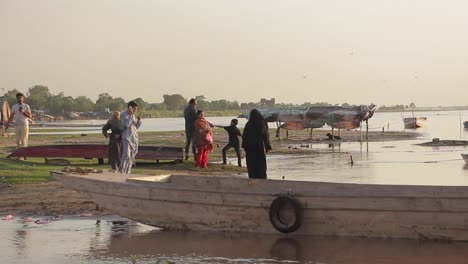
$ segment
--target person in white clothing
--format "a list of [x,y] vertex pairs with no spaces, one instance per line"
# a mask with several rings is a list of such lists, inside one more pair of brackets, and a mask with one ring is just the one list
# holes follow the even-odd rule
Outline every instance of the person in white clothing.
[[121,113],[121,124],[123,129],[122,134],[122,152],[121,165],[119,171],[121,173],[129,174],[133,165],[135,162],[136,155],[138,151],[138,145],[139,141],[137,129],[141,126],[141,115],[134,117],[139,105],[134,101],[130,101],[128,104],[128,109]]
[[12,112],[10,116],[6,125],[7,130],[10,124],[14,119],[15,123],[15,139],[17,147],[28,147],[29,124],[29,120],[31,120],[32,116],[31,110],[29,105],[24,103],[24,96],[21,92],[16,94],[17,104],[12,106]]

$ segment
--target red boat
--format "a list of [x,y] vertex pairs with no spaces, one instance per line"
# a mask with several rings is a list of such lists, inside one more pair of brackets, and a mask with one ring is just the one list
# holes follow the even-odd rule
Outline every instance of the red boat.
[[[54,145],[36,146],[20,148],[11,153],[8,157],[42,157],[47,158],[51,157],[72,158],[97,158],[100,164],[104,164],[104,158],[108,158],[108,145],[102,144],[64,144],[62,145]],[[183,160],[183,148],[179,147],[155,146],[139,146],[137,156],[136,154],[136,159],[151,160],[174,160],[180,162]]]

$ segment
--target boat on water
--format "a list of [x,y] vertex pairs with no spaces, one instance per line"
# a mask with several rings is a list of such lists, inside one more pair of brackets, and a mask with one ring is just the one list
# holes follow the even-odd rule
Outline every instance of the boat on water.
[[[342,106],[318,107],[299,108],[287,109],[268,108],[266,109],[258,109],[267,122],[271,122],[284,123],[279,127],[289,130],[300,130],[308,128],[321,128],[326,124],[333,128],[342,129],[354,129],[360,127],[361,123],[370,119],[374,114],[377,109],[377,105],[372,104],[368,105],[350,106],[346,107]],[[246,113],[239,116],[239,118],[249,118],[249,113]]]
[[51,175],[67,187],[75,190],[105,208],[121,216],[149,225],[171,230],[191,230],[264,233],[292,233],[302,235],[366,237],[468,241],[468,186],[433,186],[385,185],[251,179],[242,176],[186,175],[171,175],[145,176],[128,174],[100,173],[81,174],[61,171],[52,171]]
[[462,157],[467,164],[468,164],[468,154],[461,154]]
[[405,129],[413,129],[420,128],[426,126],[427,121],[427,117],[408,117],[403,119]]

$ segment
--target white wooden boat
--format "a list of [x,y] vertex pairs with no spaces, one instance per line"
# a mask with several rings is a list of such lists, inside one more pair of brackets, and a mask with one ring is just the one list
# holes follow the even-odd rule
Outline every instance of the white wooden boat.
[[414,129],[426,126],[427,121],[427,117],[409,117],[403,119],[405,129]]
[[468,154],[461,154],[462,157],[467,164],[468,164]]
[[54,171],[50,174],[66,186],[75,190],[115,213],[142,223],[167,229],[225,231],[267,233],[292,232],[302,235],[345,236],[421,239],[450,240],[468,241],[468,186],[412,186],[359,184],[250,179],[238,176],[167,175],[163,176],[142,176],[107,173],[83,175]]

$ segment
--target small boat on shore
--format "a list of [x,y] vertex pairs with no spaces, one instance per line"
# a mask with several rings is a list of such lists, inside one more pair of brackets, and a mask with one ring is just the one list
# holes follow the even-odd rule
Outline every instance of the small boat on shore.
[[426,126],[427,121],[427,117],[408,117],[403,119],[405,129],[414,129]]
[[421,240],[468,241],[468,186],[425,186],[361,184],[276,180],[249,179],[241,176],[189,175],[172,175],[146,176],[104,173],[77,174],[70,172],[52,171],[51,176],[105,208],[124,217],[146,224],[170,230],[192,230],[260,233],[292,233],[300,235],[366,237],[420,239]]
[[[28,157],[59,158],[97,158],[100,164],[104,164],[104,158],[108,157],[108,144],[57,144],[55,145],[50,145],[34,146],[19,148],[14,151],[8,156],[9,158]],[[143,145],[138,147],[138,152],[135,159],[154,160],[158,161],[161,160],[172,160],[180,162],[183,160],[183,149],[179,147],[161,146],[147,145]]]

